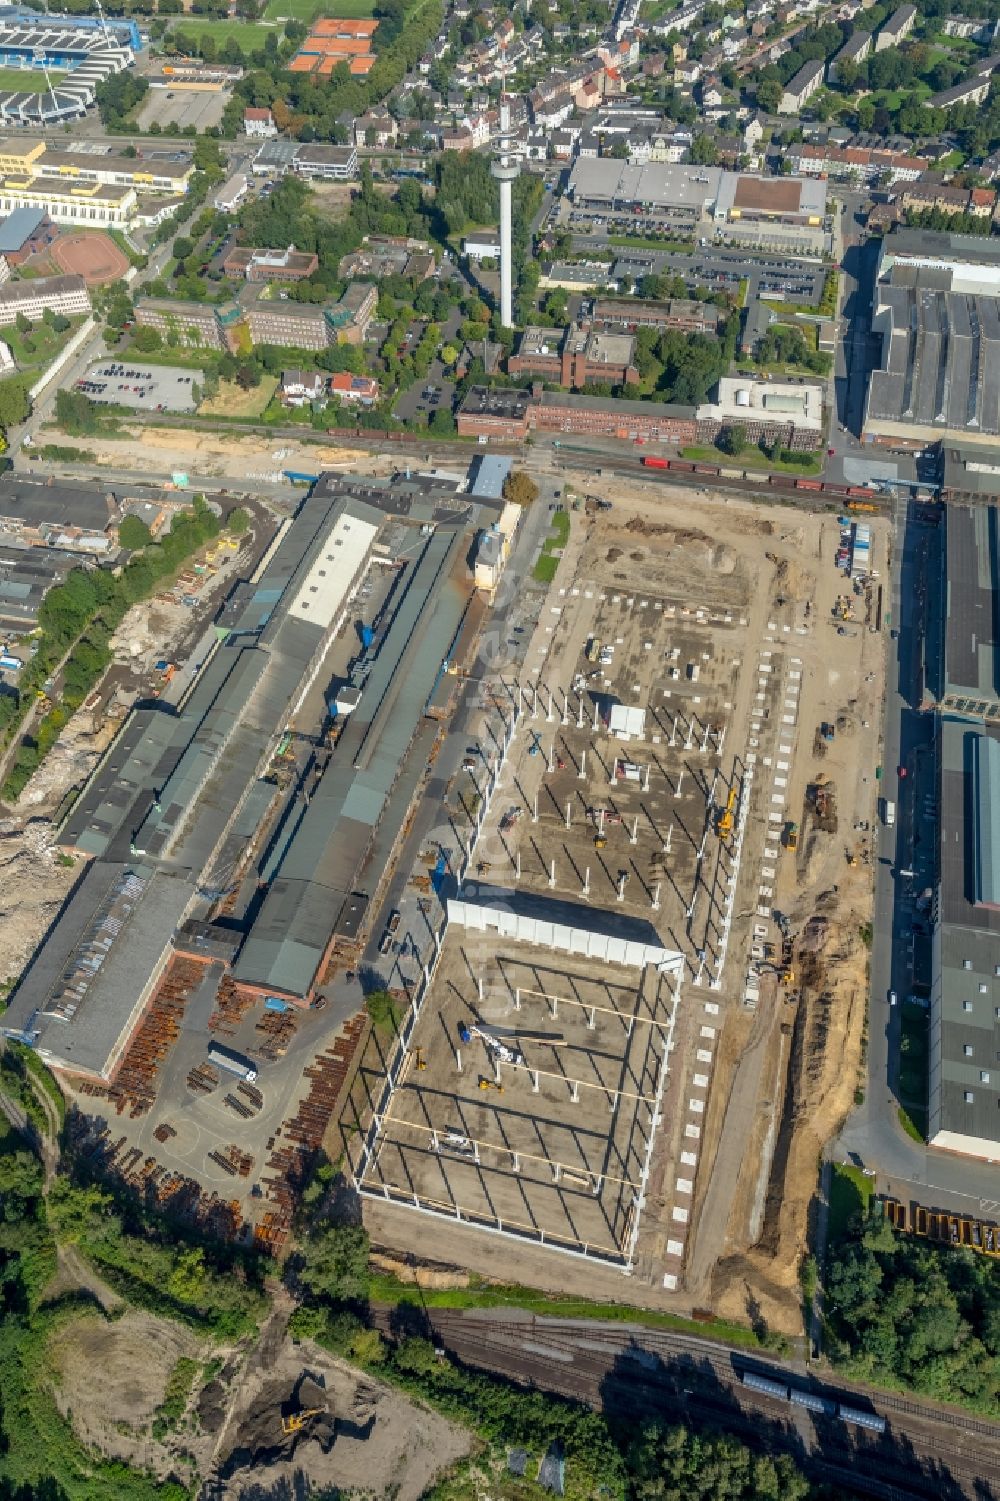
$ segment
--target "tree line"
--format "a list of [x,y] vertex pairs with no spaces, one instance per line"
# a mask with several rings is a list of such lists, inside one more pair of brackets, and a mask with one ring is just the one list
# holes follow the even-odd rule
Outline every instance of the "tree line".
[[855,1222],[849,1234],[829,1251],[824,1296],[827,1354],[859,1378],[913,1391],[937,1400],[956,1402],[993,1415],[1000,1413],[1000,1271],[992,1259],[960,1248],[938,1247],[895,1231],[876,1209],[868,1219]]
[[[201,496],[195,496],[190,510],[175,514],[169,533],[131,558],[119,573],[106,568],[76,568],[46,594],[39,611],[39,632],[33,639],[33,655],[21,670],[16,693],[0,696],[0,727],[8,740],[28,710],[62,661],[63,691],[32,732],[22,738],[1,792],[5,799],[16,800],[68,721],[111,662],[111,638],[130,606],[150,596],[195,551],[219,532],[220,521]],[[59,392],[59,398],[80,394]]]

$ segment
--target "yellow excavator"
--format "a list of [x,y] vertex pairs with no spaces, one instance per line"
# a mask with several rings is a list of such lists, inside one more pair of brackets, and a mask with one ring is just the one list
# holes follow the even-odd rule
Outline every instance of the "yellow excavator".
[[720,811],[716,820],[716,832],[719,838],[723,840],[729,839],[733,832],[736,805],[738,800],[738,794],[736,788],[730,788],[725,807]]
[[307,1421],[312,1417],[322,1413],[323,1409],[316,1408],[301,1410],[282,1418],[282,1431],[284,1435],[289,1436],[301,1431]]

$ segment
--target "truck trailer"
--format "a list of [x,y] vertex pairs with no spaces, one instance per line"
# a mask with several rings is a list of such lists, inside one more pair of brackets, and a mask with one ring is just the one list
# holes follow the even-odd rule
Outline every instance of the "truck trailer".
[[249,1058],[214,1041],[209,1046],[208,1058],[211,1063],[251,1083],[257,1079],[257,1065]]

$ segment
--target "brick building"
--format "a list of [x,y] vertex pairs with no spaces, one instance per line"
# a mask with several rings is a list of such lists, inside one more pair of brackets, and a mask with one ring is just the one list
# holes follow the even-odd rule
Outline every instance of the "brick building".
[[318,258],[315,253],[297,251],[293,245],[282,250],[262,249],[243,246],[232,246],[222,258],[221,267],[226,278],[265,282],[273,280],[284,281],[306,280],[318,270]]
[[517,353],[507,361],[510,374],[530,374],[566,387],[580,389],[592,382],[608,382],[614,385],[636,384],[639,378],[634,362],[635,340],[630,334],[599,332],[578,324],[572,324],[562,331],[531,326],[524,330]]
[[591,317],[592,325],[596,328],[634,331],[640,328],[651,328],[664,331],[670,329],[716,335],[720,320],[720,311],[716,305],[687,299],[660,300],[599,298],[594,301]]

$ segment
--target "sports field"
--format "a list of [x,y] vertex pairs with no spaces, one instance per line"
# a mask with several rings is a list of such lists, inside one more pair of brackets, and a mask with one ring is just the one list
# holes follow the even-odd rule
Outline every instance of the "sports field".
[[177,18],[177,22],[170,32],[172,36],[180,34],[194,38],[210,35],[221,45],[232,36],[244,53],[263,47],[268,34],[277,30],[274,26],[261,23],[197,17],[192,15],[186,15]]
[[[40,69],[0,68],[0,92],[17,91],[27,93],[41,93],[46,91],[48,87],[45,75]],[[49,79],[55,87],[66,75],[66,70],[49,69]]]
[[63,273],[82,275],[89,285],[99,285],[119,279],[129,270],[129,260],[124,251],[102,232],[81,232],[60,235],[51,248],[49,254]]
[[331,5],[324,0],[269,0],[264,12],[264,20],[275,21],[286,19],[295,19],[310,23],[321,11],[326,15],[347,19],[364,18],[373,15],[374,0],[337,0]]

